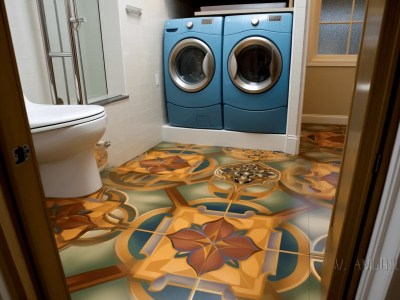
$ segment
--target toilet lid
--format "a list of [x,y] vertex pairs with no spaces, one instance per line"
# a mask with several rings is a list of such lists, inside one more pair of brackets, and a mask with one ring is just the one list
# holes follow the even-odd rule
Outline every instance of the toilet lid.
[[27,113],[30,126],[32,132],[37,132],[50,130],[80,124],[106,116],[105,115],[104,107],[96,105],[46,105],[31,103],[27,104]]

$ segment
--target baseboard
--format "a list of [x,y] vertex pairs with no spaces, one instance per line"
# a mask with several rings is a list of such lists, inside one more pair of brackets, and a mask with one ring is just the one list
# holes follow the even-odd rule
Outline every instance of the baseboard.
[[347,125],[348,121],[348,116],[346,115],[331,115],[311,114],[303,114],[302,117],[302,123],[306,123],[325,124],[346,125]]
[[270,134],[250,133],[221,130],[199,129],[176,127],[165,125],[162,128],[163,140],[169,142],[204,145],[256,149],[278,151],[282,151],[289,154],[298,154],[298,149],[297,145],[298,141],[298,137],[294,135],[288,136],[285,134]]

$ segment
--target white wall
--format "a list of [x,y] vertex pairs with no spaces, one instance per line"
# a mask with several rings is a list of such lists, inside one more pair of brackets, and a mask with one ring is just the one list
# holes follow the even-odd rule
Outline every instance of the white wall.
[[[125,91],[130,96],[128,100],[112,104],[106,106],[108,121],[106,132],[103,139],[110,140],[112,145],[109,149],[109,165],[113,166],[121,164],[144,152],[161,141],[161,127],[165,122],[162,57],[163,51],[163,29],[164,23],[167,19],[189,17],[193,15],[188,5],[181,0],[107,0],[108,4],[118,8],[120,31],[117,25],[104,24],[103,35],[110,37],[114,35],[116,42],[120,38],[122,42],[122,59],[115,57],[118,53],[105,49],[105,57],[123,65],[125,81]],[[47,73],[36,5],[36,0],[6,0],[7,10],[10,22],[20,75],[24,91],[31,100],[38,103],[51,103]],[[126,14],[125,9],[126,4],[142,8],[142,13],[140,17]],[[115,81],[111,92],[124,89],[120,79]],[[120,78],[121,68],[115,68],[115,74],[109,74],[113,79]],[[57,33],[55,27],[50,30],[49,35]],[[159,85],[154,81],[157,73],[159,77]]]
[[5,0],[8,19],[11,31],[16,58],[22,86],[24,92],[31,101],[38,103],[51,103],[51,98],[48,78],[41,35],[38,15],[37,11],[36,0]]
[[[161,141],[161,127],[165,122],[162,57],[163,45],[163,27],[166,20],[171,18],[186,17],[191,16],[183,1],[173,0],[151,0],[118,0],[122,40],[126,92],[130,95],[128,100],[106,106],[108,121],[106,132],[104,139],[111,141],[112,145],[109,149],[109,165],[117,165],[123,163],[147,150]],[[125,9],[126,4],[141,8],[143,14],[139,17],[126,14]],[[156,86],[155,81],[155,74],[159,74],[160,85]]]

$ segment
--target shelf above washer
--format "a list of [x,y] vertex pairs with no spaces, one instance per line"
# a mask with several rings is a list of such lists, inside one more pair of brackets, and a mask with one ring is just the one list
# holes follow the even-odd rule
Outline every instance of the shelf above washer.
[[269,13],[270,13],[293,12],[294,10],[295,9],[286,7],[284,8],[272,8],[252,9],[245,9],[229,10],[209,11],[199,11],[194,13],[195,16],[223,16],[227,15],[248,14]]

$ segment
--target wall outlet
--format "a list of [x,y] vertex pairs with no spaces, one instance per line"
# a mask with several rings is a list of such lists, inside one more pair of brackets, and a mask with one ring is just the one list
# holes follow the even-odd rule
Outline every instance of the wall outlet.
[[155,85],[158,86],[160,85],[160,80],[159,73],[155,73]]

